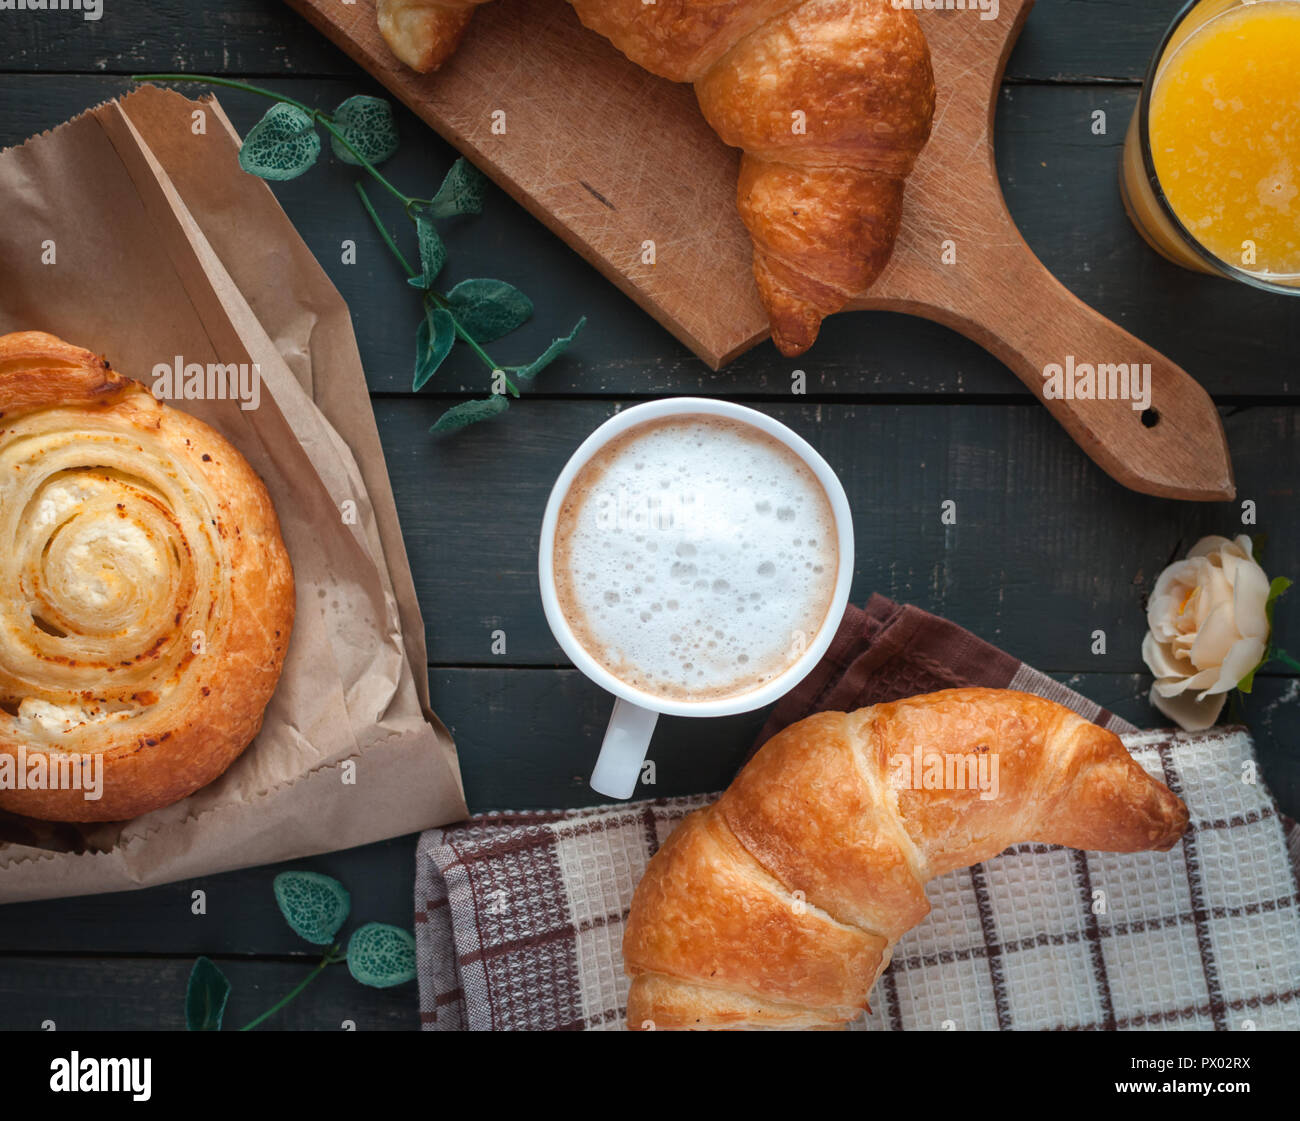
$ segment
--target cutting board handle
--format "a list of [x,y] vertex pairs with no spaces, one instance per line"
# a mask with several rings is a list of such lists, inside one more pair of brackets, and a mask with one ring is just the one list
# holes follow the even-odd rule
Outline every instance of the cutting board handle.
[[1218,412],[1200,384],[1171,360],[1092,309],[1060,284],[1014,231],[1014,241],[1001,243],[997,269],[983,272],[979,285],[967,285],[953,294],[943,318],[1002,360],[1035,394],[1098,466],[1127,487],[1163,497],[1198,500],[1229,500],[1236,495],[1230,457]]
[[[1006,207],[994,157],[992,129],[1004,66],[1033,0],[1004,0],[996,20],[968,19],[963,12],[923,11],[919,18],[931,44],[938,95],[934,131],[909,180],[904,215],[905,251],[899,251],[872,289],[850,306],[904,311],[939,321],[968,336],[1004,362],[1046,406],[1095,463],[1123,485],[1156,496],[1196,500],[1229,500],[1235,493],[1229,452],[1218,411],[1201,386],[1177,365],[1083,303],[1052,275],[1026,244]],[[956,253],[950,260],[940,254],[941,245]],[[984,97],[971,96],[982,83]]]

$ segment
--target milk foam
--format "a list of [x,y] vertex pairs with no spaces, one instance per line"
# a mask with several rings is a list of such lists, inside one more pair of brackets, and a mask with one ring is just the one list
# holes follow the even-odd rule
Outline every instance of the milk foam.
[[562,505],[557,527],[554,564],[559,602],[579,642],[604,667],[630,685],[656,695],[689,700],[719,699],[751,691],[785,671],[821,628],[835,588],[838,555],[834,515],[825,491],[807,466],[785,444],[744,422],[692,413],[636,425],[604,448],[578,473]]

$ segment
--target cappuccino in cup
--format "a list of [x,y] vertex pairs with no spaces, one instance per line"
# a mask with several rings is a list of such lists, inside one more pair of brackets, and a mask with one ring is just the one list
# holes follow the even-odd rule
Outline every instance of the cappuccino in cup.
[[707,413],[680,413],[636,424],[608,442],[576,473],[560,505],[554,533],[553,572],[556,600],[576,640],[594,660],[625,684],[651,696],[689,702],[726,700],[757,690],[796,663],[825,624],[836,594],[839,567],[837,522],[826,490],[806,462],[782,441],[746,421]]

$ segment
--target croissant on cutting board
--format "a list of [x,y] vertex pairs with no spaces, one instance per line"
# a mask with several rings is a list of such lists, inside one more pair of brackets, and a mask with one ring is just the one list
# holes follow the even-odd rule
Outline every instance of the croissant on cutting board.
[[[1166,786],[1145,774],[1116,736],[1044,698],[1012,691],[966,687],[844,713],[821,712],[785,729],[763,746],[717,802],[686,817],[652,859],[634,895],[623,942],[625,970],[632,979],[626,1016],[631,1029],[834,1029],[859,1016],[898,939],[930,912],[923,885],[937,876],[981,862],[1015,843],[1034,842],[1113,852],[1171,849],[1188,826],[1187,808]],[[956,759],[946,788],[926,781],[932,765]],[[976,781],[975,771],[995,780]]]
[[[786,357],[800,354],[813,344],[822,320],[869,287],[889,260],[900,224],[904,182],[930,133],[936,97],[928,48],[914,12],[883,0],[569,0],[584,24],[607,38],[631,60],[657,76],[693,84],[704,116],[725,143],[743,150],[737,196],[739,212],[754,241],[754,273],[777,347]],[[379,29],[398,58],[420,72],[433,70],[451,56],[480,0],[378,0]]]
[[0,637],[0,808],[39,819],[78,822],[124,820],[173,803],[220,776],[254,738],[280,674],[294,621],[294,577],[267,489],[242,455],[216,431],[185,412],[160,403],[144,385],[112,370],[101,357],[42,332],[21,332],[0,336]]

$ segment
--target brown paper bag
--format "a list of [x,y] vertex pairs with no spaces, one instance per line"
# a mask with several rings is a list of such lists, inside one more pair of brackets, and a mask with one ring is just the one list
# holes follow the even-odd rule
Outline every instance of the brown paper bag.
[[0,154],[0,332],[39,328],[107,356],[114,368],[147,383],[159,363],[256,363],[260,368],[260,403],[247,411],[235,400],[171,402],[210,423],[239,448],[269,487],[296,575],[298,612],[283,674],[258,738],[223,777],[181,802],[126,823],[88,826],[52,825],[0,814],[0,902],[129,889],[358,845],[458,820],[467,812],[453,743],[429,706],[424,631],[348,310],[264,183],[237,167],[238,137],[214,99],[196,101],[148,86]]

